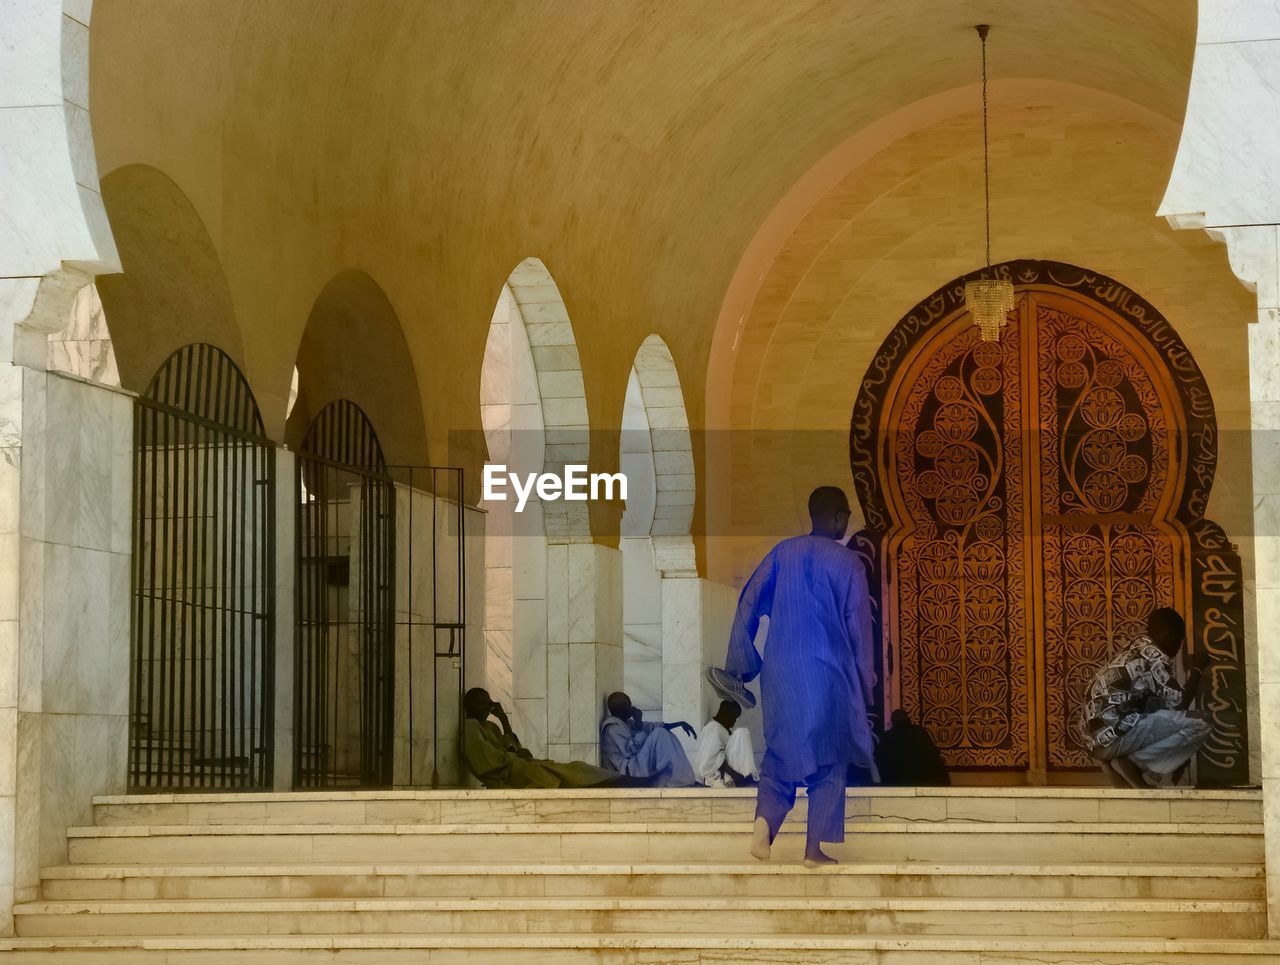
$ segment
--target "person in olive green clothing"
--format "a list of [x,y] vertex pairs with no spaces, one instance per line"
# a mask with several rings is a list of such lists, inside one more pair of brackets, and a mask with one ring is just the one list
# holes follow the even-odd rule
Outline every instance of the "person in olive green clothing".
[[[505,711],[483,688],[473,688],[464,694],[464,753],[468,767],[487,788],[517,789],[538,788],[580,788],[615,785],[620,774],[582,762],[565,763],[536,759],[523,746],[511,726]],[[491,721],[490,717],[496,718],[501,727]]]

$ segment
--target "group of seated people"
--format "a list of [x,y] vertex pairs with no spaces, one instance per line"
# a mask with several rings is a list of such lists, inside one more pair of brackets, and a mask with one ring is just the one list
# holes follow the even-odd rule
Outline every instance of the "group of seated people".
[[[649,722],[624,692],[610,694],[600,733],[601,766],[579,761],[565,763],[534,758],[515,735],[505,710],[482,688],[472,688],[464,696],[464,752],[469,770],[488,788],[675,787],[738,787],[756,784],[759,774],[749,731],[737,726],[743,708],[735,699],[725,699],[699,734],[686,722]],[[1082,702],[1077,724],[1080,739],[1110,782],[1121,787],[1142,787],[1181,782],[1192,757],[1208,739],[1211,729],[1202,712],[1191,711],[1209,661],[1203,650],[1195,655],[1185,683],[1179,683],[1173,664],[1185,642],[1185,623],[1175,610],[1160,607],[1149,616],[1146,631],[1116,653],[1093,677]],[[848,785],[927,786],[951,784],[942,755],[927,732],[899,708],[875,750],[876,773],[850,771]],[[677,729],[696,739],[692,760],[674,733]]]
[[[469,770],[488,788],[684,787],[701,786],[720,788],[753,786],[760,776],[750,732],[737,726],[743,709],[735,699],[724,699],[699,734],[685,720],[668,723],[646,721],[625,692],[610,694],[599,740],[603,767],[580,761],[562,762],[534,758],[515,733],[505,710],[483,688],[472,688],[464,696],[464,751]],[[904,711],[898,710],[875,754],[880,783],[893,786],[947,785],[951,781],[941,756],[925,728],[912,723]],[[675,733],[678,729],[696,739],[691,760]],[[872,783],[854,776],[854,784]]]
[[[534,758],[515,733],[505,710],[482,688],[473,688],[464,695],[464,724],[463,749],[469,771],[488,788],[683,787],[701,785],[716,787],[745,786],[756,782],[758,771],[749,731],[735,728],[742,709],[734,700],[725,700],[699,734],[685,721],[667,723],[646,721],[625,692],[610,694],[600,736],[601,766],[579,761],[566,763]],[[692,761],[674,732],[680,729],[696,740]]]

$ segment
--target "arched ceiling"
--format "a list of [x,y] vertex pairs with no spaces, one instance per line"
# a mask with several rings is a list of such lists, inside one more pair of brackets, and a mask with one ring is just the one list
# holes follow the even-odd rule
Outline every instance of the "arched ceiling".
[[[726,392],[728,446],[707,468],[713,478],[705,502],[710,577],[730,583],[745,576],[768,545],[803,526],[805,498],[815,484],[849,485],[849,424],[861,380],[879,347],[899,320],[938,287],[981,266],[983,255],[982,153],[976,111],[938,119],[882,148],[846,175],[807,210],[772,258],[739,325]],[[1220,462],[1210,508],[1235,539],[1245,540],[1252,529],[1248,324],[1255,316],[1254,300],[1229,269],[1226,249],[1199,232],[1177,232],[1153,215],[1177,144],[1178,126],[1152,116],[1122,117],[1104,104],[1082,106],[1069,90],[1031,86],[1026,90],[1004,90],[991,115],[992,259],[997,262],[1031,256],[1083,266],[1116,278],[1148,299],[1174,326],[1203,369],[1217,408]]]
[[672,349],[695,427],[701,421],[703,378],[720,303],[744,249],[779,198],[820,158],[852,133],[914,101],[973,82],[978,68],[973,22],[992,22],[991,76],[1056,81],[1109,91],[1177,124],[1183,112],[1194,44],[1193,0],[1078,0],[1074,2],[873,0],[706,0],[658,3],[635,0],[183,0],[111,0],[95,7],[91,41],[92,128],[101,172],[143,162],[171,177],[197,210],[222,261],[244,342],[247,371],[265,407],[285,399],[303,327],[325,282],[345,269],[361,269],[377,279],[400,318],[424,397],[433,455],[444,456],[449,429],[479,429],[478,388],[488,322],[504,279],[523,257],[542,257],[562,290],[580,349],[592,425],[618,425],[631,358],[646,335],[655,330]]

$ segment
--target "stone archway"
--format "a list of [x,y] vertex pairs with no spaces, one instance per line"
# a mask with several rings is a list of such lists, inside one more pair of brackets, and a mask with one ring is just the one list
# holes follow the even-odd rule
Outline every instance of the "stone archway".
[[[598,754],[598,729],[603,695],[621,686],[623,673],[621,599],[621,553],[593,543],[586,503],[530,500],[523,513],[515,514],[510,500],[486,504],[486,680],[494,698],[515,708],[515,724],[528,748],[556,759],[595,759]],[[588,463],[590,438],[583,376],[572,325],[558,287],[542,260],[529,257],[516,266],[503,286],[491,322],[481,380],[481,411],[490,461],[518,471],[563,473],[566,463]]]
[[699,606],[699,587],[691,526],[696,491],[691,436],[678,372],[670,350],[660,335],[648,335],[638,350],[630,372],[622,420],[620,464],[628,479],[627,507],[622,519],[620,544],[623,559],[624,684],[634,703],[651,717],[667,720],[697,719],[701,712],[701,639],[697,622],[687,616]]
[[953,767],[1000,772],[1036,783],[1077,780],[1092,765],[1074,737],[1074,709],[1094,667],[1139,630],[1151,608],[1169,604],[1188,614],[1193,649],[1208,648],[1216,661],[1205,705],[1215,719],[1215,739],[1198,760],[1200,783],[1239,783],[1247,778],[1242,582],[1239,558],[1217,525],[1204,518],[1217,458],[1217,430],[1212,398],[1194,360],[1169,323],[1148,303],[1116,281],[1086,270],[1053,262],[1017,261],[991,269],[1014,281],[1018,303],[1000,343],[980,342],[963,303],[963,278],[942,287],[901,320],[871,362],[855,405],[850,444],[854,481],[868,525],[856,542],[873,567],[879,593],[884,714],[901,705],[932,729]]

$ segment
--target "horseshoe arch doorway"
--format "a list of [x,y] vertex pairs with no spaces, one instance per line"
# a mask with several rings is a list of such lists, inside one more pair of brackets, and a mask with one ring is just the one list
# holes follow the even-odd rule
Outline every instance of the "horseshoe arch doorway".
[[1215,665],[1201,702],[1215,723],[1215,736],[1196,761],[1200,785],[1247,783],[1242,577],[1239,557],[1218,526],[1204,517],[1218,453],[1213,402],[1199,367],[1170,324],[1142,297],[1104,275],[1060,263],[1017,260],[987,269],[1015,282],[1016,303],[999,343],[982,343],[963,302],[965,276],[939,289],[901,320],[872,359],[855,403],[850,442],[854,486],[867,524],[849,543],[865,557],[877,611],[880,721],[900,706],[930,730],[959,783],[1094,783],[1097,770],[1076,739],[1073,723],[1080,696],[1097,666],[1142,628],[1152,608],[1172,605],[1186,616],[1191,648],[1211,650]]

